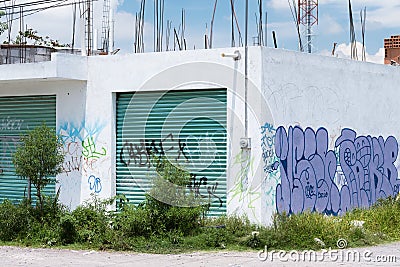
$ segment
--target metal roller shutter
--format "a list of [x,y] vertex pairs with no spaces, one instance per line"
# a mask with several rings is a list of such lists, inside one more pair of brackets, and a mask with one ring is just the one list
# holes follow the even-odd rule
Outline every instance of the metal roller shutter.
[[[50,127],[55,129],[56,125],[56,96],[24,96],[22,97],[0,97],[0,203],[5,199],[13,201],[21,200],[27,192],[27,181],[18,177],[15,173],[15,169],[12,163],[12,156],[16,148],[20,141],[20,136],[44,122]],[[55,193],[55,181],[44,188],[44,194],[49,195]],[[32,195],[33,199],[36,192],[32,185]]]
[[226,214],[226,142],[227,98],[225,89],[216,90],[202,90],[158,92],[123,93],[118,95],[117,100],[117,173],[116,186],[117,194],[124,194],[132,204],[140,204],[145,198],[145,193],[150,189],[151,183],[149,177],[155,172],[154,167],[150,163],[150,151],[159,155],[164,155],[176,166],[181,166],[191,173],[191,182],[187,187],[199,197],[206,199],[210,199],[212,203],[209,215],[214,216]]

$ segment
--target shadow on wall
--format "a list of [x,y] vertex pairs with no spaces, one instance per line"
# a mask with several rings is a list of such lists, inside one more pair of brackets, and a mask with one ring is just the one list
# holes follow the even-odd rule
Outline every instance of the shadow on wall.
[[281,177],[281,183],[276,186],[276,208],[279,213],[300,213],[307,210],[324,213],[330,215],[339,215],[351,209],[361,207],[368,207],[375,203],[377,199],[397,195],[399,191],[398,171],[394,164],[398,155],[398,143],[394,136],[389,136],[385,141],[383,137],[358,136],[354,130],[344,128],[335,143],[335,151],[328,149],[328,131],[324,128],[319,128],[316,132],[309,127],[304,131],[299,127],[289,127],[288,132],[284,127],[280,127],[276,130],[275,145],[275,150],[278,160]]

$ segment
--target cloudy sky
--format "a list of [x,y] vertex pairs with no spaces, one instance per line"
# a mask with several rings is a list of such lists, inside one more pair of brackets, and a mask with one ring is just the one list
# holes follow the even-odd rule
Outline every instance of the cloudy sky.
[[[354,23],[357,41],[361,42],[361,31],[360,12],[365,6],[367,10],[366,37],[367,61],[383,63],[383,39],[400,33],[400,0],[352,0]],[[338,43],[336,57],[348,57],[350,53],[348,0],[319,0],[319,24],[314,27],[314,47],[315,53],[330,55],[334,42]],[[164,19],[172,21],[172,32],[175,27],[179,32],[181,21],[181,10],[184,9],[186,13],[185,33],[188,49],[199,49],[204,47],[204,34],[209,32],[213,9],[215,0],[165,0],[165,12]],[[298,50],[296,29],[288,3],[294,0],[263,0],[264,10],[268,17],[266,28],[267,32],[267,46],[273,46],[271,31],[276,31],[279,47],[291,50]],[[73,19],[73,10],[71,6],[50,9],[24,17],[23,24],[38,31],[39,35],[48,36],[63,43],[71,43],[72,39]],[[133,49],[135,21],[135,15],[139,10],[141,0],[111,0],[115,13],[115,48],[121,48],[121,53],[130,53]],[[230,46],[231,38],[230,0],[219,0],[217,6],[213,38],[213,47],[225,47]],[[145,18],[145,51],[153,51],[153,0],[147,0]],[[256,14],[258,7],[258,0],[249,0],[250,5],[249,18],[249,44],[253,44],[253,39],[256,35]],[[234,0],[240,29],[244,37],[244,0]],[[95,4],[95,26],[98,30],[100,39],[101,33],[102,7],[103,0],[98,0]],[[18,15],[14,15],[13,36],[19,28]],[[78,19],[76,28],[77,36],[81,32]],[[3,42],[8,35],[4,34],[0,38]],[[34,1],[20,0],[15,0],[17,3]],[[0,7],[4,6],[4,1],[0,1]],[[5,22],[6,15],[0,19]],[[73,0],[66,0],[66,2],[73,2]]]

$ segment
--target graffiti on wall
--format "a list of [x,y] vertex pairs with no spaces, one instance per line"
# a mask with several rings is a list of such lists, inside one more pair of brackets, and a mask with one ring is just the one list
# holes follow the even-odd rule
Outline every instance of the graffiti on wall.
[[138,143],[125,142],[119,154],[119,158],[121,163],[125,166],[129,166],[134,163],[134,166],[150,168],[151,164],[151,155],[153,154],[159,157],[165,156],[166,152],[175,151],[176,156],[173,160],[177,161],[182,158],[188,161],[187,155],[185,151],[186,144],[181,140],[175,140],[174,135],[170,132],[165,138],[157,140],[158,139],[151,139],[146,140],[141,138]]
[[[335,151],[328,148],[329,137],[328,132],[325,128],[319,128],[316,132],[311,128],[303,129],[297,127],[289,127],[288,132],[284,127],[280,127],[276,130],[275,143],[275,151],[278,159],[281,181],[276,188],[276,208],[279,213],[299,213],[307,210],[336,215],[357,207],[368,207],[375,203],[377,199],[384,198],[398,194],[400,182],[395,164],[398,154],[398,142],[392,135],[385,139],[381,136],[377,137],[357,135],[353,129],[343,129],[340,136],[335,141]],[[343,180],[340,184],[336,182],[336,176],[342,175]]]
[[269,173],[274,171],[274,167],[273,166],[275,162],[276,155],[275,154],[274,149],[276,130],[273,125],[267,122],[264,126],[261,127],[261,140],[262,156],[264,164],[264,171],[265,173]]
[[[214,183],[213,185],[209,185],[208,182],[208,178],[204,176],[200,178],[198,178],[196,174],[191,173],[190,176],[190,181],[187,187],[190,191],[190,193],[193,193],[195,197],[197,197],[205,199],[217,199],[220,204],[219,208],[220,207],[222,207],[223,203],[222,199],[216,194],[216,191],[218,187],[218,182]],[[207,193],[207,194],[202,193],[202,189],[206,189]]]
[[[20,137],[18,136],[6,136],[0,135],[0,154],[3,155],[10,155],[15,152],[20,142]],[[1,174],[7,170],[13,168],[14,165],[10,159],[5,158],[5,159],[0,160],[0,174]]]
[[[125,141],[118,154],[119,162],[126,167],[137,167],[150,169],[152,165],[152,154],[160,158],[166,155],[169,160],[175,162],[182,162],[188,164],[195,169],[205,169],[210,165],[216,157],[216,148],[209,145],[211,139],[203,138],[197,138],[190,135],[186,140],[184,139],[176,138],[173,133],[169,133],[163,139],[141,139],[136,142],[131,142]],[[220,205],[221,208],[223,204],[222,198],[216,194],[219,185],[218,182],[212,183],[208,177],[190,172],[190,181],[186,188],[197,197],[205,198],[217,201]],[[195,141],[197,141],[195,148],[191,150],[187,145],[187,142],[194,144]]]
[[82,142],[82,147],[83,149],[82,154],[85,158],[90,159],[98,159],[103,156],[106,156],[107,154],[107,150],[103,147],[102,146],[100,150],[97,150],[96,145],[92,136],[91,136],[83,141]]
[[0,131],[7,135],[0,134],[0,155],[6,158],[1,158],[0,163],[0,175],[7,171],[7,169],[13,168],[12,161],[7,159],[6,155],[11,155],[15,151],[18,144],[19,144],[20,138],[21,137],[13,135],[15,131],[19,131],[23,128],[24,120],[20,119],[13,118],[9,116],[5,117],[0,117]]
[[255,157],[251,155],[250,151],[246,150],[241,150],[234,158],[232,167],[237,170],[234,176],[234,183],[233,187],[229,191],[230,198],[229,196],[228,204],[237,203],[236,212],[242,212],[247,209],[249,214],[252,214],[252,218],[257,218],[257,213],[255,204],[261,197],[259,186],[252,186],[253,181],[248,179],[254,177],[255,169],[254,163]]
[[91,127],[89,127],[83,122],[79,124],[75,124],[67,122],[61,125],[58,132],[59,136],[61,136],[63,143],[63,148],[65,156],[65,160],[62,167],[64,173],[68,176],[70,173],[83,171],[88,172],[95,169],[95,165],[98,164],[100,159],[104,159],[107,154],[107,151],[105,147],[100,145],[98,141],[97,142],[98,135],[104,127],[103,125],[98,125]]
[[81,141],[81,142],[88,138],[92,137],[96,138],[93,140],[96,141],[99,134],[103,129],[105,127],[104,124],[98,123],[93,124],[95,125],[88,125],[85,121],[81,121],[83,122],[77,124],[75,123],[70,122],[66,122],[60,125],[58,133],[66,144],[69,141]]
[[272,123],[266,122],[261,128],[261,144],[263,165],[263,169],[266,176],[263,182],[263,194],[267,197],[263,198],[267,201],[264,204],[268,207],[275,207],[275,186],[279,183],[280,179],[279,168],[279,159],[276,155],[275,150],[275,145],[276,129]]
[[23,125],[24,121],[25,120],[12,118],[9,116],[1,118],[0,119],[0,131],[10,131],[21,130],[21,129]]
[[102,189],[101,179],[95,176],[96,175],[91,175],[90,177],[89,175],[88,182],[90,191],[93,191],[95,193],[99,193],[103,190]]

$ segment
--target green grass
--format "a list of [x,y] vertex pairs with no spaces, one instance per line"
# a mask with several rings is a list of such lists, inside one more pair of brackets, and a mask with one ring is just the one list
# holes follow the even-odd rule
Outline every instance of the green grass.
[[[88,249],[145,252],[146,253],[177,253],[197,251],[210,251],[233,250],[238,251],[259,250],[267,246],[271,249],[294,250],[336,248],[338,239],[345,239],[350,247],[368,246],[400,240],[400,201],[392,198],[380,201],[369,209],[356,209],[340,217],[327,216],[320,214],[307,212],[297,215],[288,216],[284,214],[274,216],[272,225],[268,227],[251,224],[247,218],[234,216],[214,218],[202,217],[200,210],[183,208],[182,209],[156,205],[151,200],[148,205],[137,207],[126,205],[117,213],[108,213],[105,208],[108,203],[94,199],[92,203],[88,203],[71,212],[60,205],[54,207],[54,201],[49,200],[45,206],[46,213],[44,217],[39,216],[39,211],[25,202],[16,205],[6,201],[0,205],[0,245],[65,248],[74,249]],[[362,227],[356,226],[354,221],[365,221]],[[316,238],[323,241],[325,247],[313,240]]]

